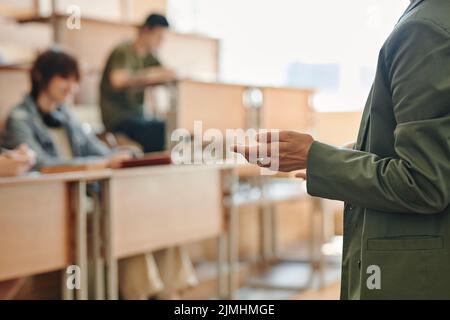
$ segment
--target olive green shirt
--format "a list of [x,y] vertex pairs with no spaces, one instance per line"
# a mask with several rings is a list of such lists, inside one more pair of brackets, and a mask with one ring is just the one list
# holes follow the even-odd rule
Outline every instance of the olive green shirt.
[[122,69],[126,69],[132,74],[138,73],[147,68],[161,65],[157,58],[151,54],[144,56],[139,56],[131,42],[127,42],[120,45],[113,50],[108,59],[102,75],[100,90],[100,102],[102,118],[106,129],[114,132],[114,127],[122,121],[131,118],[144,116],[144,97],[145,87],[140,87],[128,88],[117,90],[113,88],[110,82],[110,75],[113,70]]
[[308,158],[307,185],[309,193],[314,196],[345,201],[341,299],[450,299],[450,58],[450,0],[420,0],[412,3],[391,34],[380,51],[376,76],[363,114],[355,150],[337,148],[318,142],[313,143]]

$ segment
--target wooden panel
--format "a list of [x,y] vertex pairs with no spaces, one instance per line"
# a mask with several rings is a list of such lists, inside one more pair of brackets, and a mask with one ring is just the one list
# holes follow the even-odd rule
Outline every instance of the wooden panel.
[[[131,40],[135,36],[136,28],[132,25],[112,23],[90,19],[83,19],[81,30],[70,30],[65,27],[65,18],[58,17],[58,41],[79,59],[83,74],[80,85],[81,89],[76,101],[81,104],[98,104],[99,98],[99,84],[104,66],[109,55],[113,49],[123,41]],[[219,44],[217,40],[199,36],[173,33],[169,32],[159,53],[160,60],[177,71],[183,76],[196,77],[214,77],[218,71],[218,56]]]
[[349,142],[356,142],[361,117],[361,112],[320,112],[315,114],[315,130],[317,134],[317,138],[324,142],[329,144],[341,146]]
[[112,212],[114,217],[113,228],[115,236],[115,256],[122,257],[147,252],[162,248],[216,236],[222,231],[223,223],[221,184],[220,171],[216,169],[168,166],[159,168],[137,169],[122,170],[115,173],[111,183]]
[[98,0],[94,1],[88,0],[58,0],[56,11],[59,14],[66,14],[67,7],[70,5],[76,5],[80,7],[84,19],[85,18],[91,18],[114,22],[125,22],[137,24],[142,24],[150,13],[157,12],[157,13],[166,14],[167,0]]
[[0,16],[5,16],[7,17],[18,18],[26,17],[37,14],[37,0],[0,0]]
[[142,24],[145,20],[149,14],[154,13],[165,14],[167,10],[167,0],[122,0],[125,6],[128,6],[128,12],[125,12],[125,19],[131,23]]
[[175,69],[184,77],[199,78],[210,80],[215,79],[219,71],[219,47],[221,43],[216,39],[196,35],[175,33],[168,33],[159,54],[162,61],[168,66]]
[[[123,41],[132,39],[135,35],[136,28],[132,25],[111,23],[90,19],[84,19],[81,30],[70,30],[65,27],[65,17],[59,17],[59,40],[62,45],[70,49],[82,62],[86,66],[88,70],[101,70],[104,66],[106,60],[112,49]],[[169,32],[159,53],[161,60],[167,63],[169,66],[189,75],[193,73],[197,75],[208,74],[216,74],[218,70],[218,56],[219,44],[217,40],[201,36]]]
[[4,124],[9,113],[12,107],[16,105],[22,101],[26,93],[28,93],[30,87],[29,80],[28,70],[24,69],[5,69],[0,68],[0,86],[1,90],[0,101],[0,131],[4,128]]
[[207,83],[191,81],[184,81],[179,83],[179,89],[177,119],[177,126],[193,132],[194,125],[194,121],[203,121],[203,130],[214,128],[221,130],[243,128],[245,127],[245,110],[242,104],[242,97],[245,87],[243,86],[214,83]]
[[264,105],[262,111],[262,128],[269,129],[292,130],[307,130],[311,128],[313,111],[311,107],[309,101],[312,94],[311,90],[307,90],[288,88],[266,88],[263,90],[264,94]]
[[56,13],[65,15],[69,6],[73,5],[78,6],[81,10],[82,18],[91,18],[105,20],[107,21],[120,22],[123,20],[121,0],[94,0],[96,1],[88,0],[56,0]]
[[[0,184],[0,280],[41,273],[63,268],[71,262],[69,250],[70,246],[68,224],[69,218],[68,193],[64,182],[45,182],[38,184],[24,184],[12,185]],[[26,201],[23,200],[26,195]]]
[[20,24],[13,21],[0,19],[0,64],[7,65],[23,63],[28,63],[32,61],[36,55],[38,51],[42,51],[52,44],[53,38],[53,33],[50,25],[38,23]]
[[307,241],[310,234],[310,215],[312,203],[310,197],[296,201],[277,204],[277,211],[278,239],[278,243],[281,249],[295,246],[302,242]]
[[32,22],[25,24],[21,24],[10,21],[0,21],[0,43],[6,43],[19,46],[23,48],[43,50],[52,44],[53,38],[53,34],[51,26],[45,24]]
[[135,33],[135,28],[130,25],[124,25],[89,19],[83,19],[81,30],[70,30],[65,27],[65,18],[61,17],[58,20],[58,40],[62,45],[70,50],[79,60],[84,70],[93,71],[101,71],[106,63],[106,60],[113,48],[125,40],[131,39]]

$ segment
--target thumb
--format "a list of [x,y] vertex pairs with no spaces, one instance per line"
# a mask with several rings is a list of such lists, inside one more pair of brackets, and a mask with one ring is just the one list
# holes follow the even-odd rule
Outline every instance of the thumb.
[[307,180],[307,173],[305,172],[300,172],[294,175],[296,176],[294,177],[299,178],[305,180]]

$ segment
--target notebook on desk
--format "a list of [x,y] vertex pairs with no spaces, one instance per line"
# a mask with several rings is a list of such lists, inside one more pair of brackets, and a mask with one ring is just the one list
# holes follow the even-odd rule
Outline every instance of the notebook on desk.
[[121,163],[120,168],[130,168],[148,166],[164,165],[168,165],[172,164],[171,157],[169,153],[159,153],[155,154],[148,154],[143,156],[143,157],[126,160]]
[[[65,173],[72,172],[87,171],[107,169],[109,162],[107,159],[88,159],[84,158],[70,161],[66,163],[41,167],[40,172],[44,174]],[[119,166],[119,168],[129,168],[149,166],[166,165],[172,164],[171,157],[169,153],[155,153],[142,156],[144,157],[135,158],[123,161]]]
[[44,174],[66,173],[71,172],[87,171],[107,169],[109,162],[107,159],[81,159],[79,160],[75,160],[65,163],[60,164],[41,167],[40,172]]

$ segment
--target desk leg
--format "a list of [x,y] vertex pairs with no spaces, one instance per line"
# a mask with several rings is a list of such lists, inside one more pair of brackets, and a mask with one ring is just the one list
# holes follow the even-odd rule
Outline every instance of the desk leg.
[[324,256],[322,252],[323,238],[323,210],[322,206],[321,199],[312,196],[311,200],[310,235],[309,253],[310,257],[311,265],[311,275],[309,283],[309,286],[313,285],[315,276],[318,275],[318,287],[319,289],[323,288],[324,282],[324,269],[325,261]]
[[98,194],[94,194],[94,209],[92,222],[92,249],[95,287],[94,288],[94,296],[96,300],[105,300],[105,284],[104,263],[102,255],[102,227],[101,229],[102,213],[105,207],[102,205],[102,201]]
[[315,265],[316,265],[315,258],[315,222],[314,224],[315,219],[315,215],[314,198],[310,197],[310,206],[308,211],[309,225],[308,241],[307,242],[308,246],[307,251],[307,258],[305,262],[309,264],[310,270],[309,277],[305,285],[306,290],[307,289],[311,288],[314,283],[315,271],[316,270]]
[[66,269],[63,269],[61,272],[61,290],[62,300],[74,300],[74,290],[70,289],[67,285],[67,274]]
[[104,181],[102,185],[103,194],[104,220],[103,218],[104,226],[104,243],[106,266],[107,295],[107,299],[112,300],[118,300],[118,262],[114,255],[114,236],[113,215],[113,211],[111,207],[111,201],[110,197],[111,191],[111,181]]
[[263,204],[260,209],[261,215],[260,214],[261,220],[261,237],[262,257],[264,262],[269,262],[273,260],[275,256],[275,236],[276,238],[275,232],[276,232],[274,223],[276,219],[275,208],[275,204]]
[[278,225],[277,212],[277,208],[276,204],[271,204],[270,209],[270,220],[271,240],[271,244],[270,242],[271,248],[271,254],[273,259],[278,259],[279,257],[278,242]]
[[226,243],[226,239],[225,241],[226,235],[224,234],[220,234],[217,240],[217,251],[218,285],[218,298],[220,299],[224,299],[227,297],[227,293],[224,291],[226,290],[225,271],[226,249],[225,251]]
[[228,276],[229,282],[229,299],[235,299],[236,295],[236,291],[239,287],[239,255],[238,253],[239,249],[238,243],[239,245],[238,232],[239,232],[238,209],[232,205],[229,208],[229,232],[228,236],[229,264],[229,272]]
[[75,183],[76,205],[76,232],[75,236],[76,246],[76,264],[80,269],[80,289],[76,293],[77,300],[86,300],[88,297],[88,274],[87,251],[87,236],[86,232],[87,224],[87,203],[86,186],[87,184],[84,180],[79,182]]
[[319,221],[318,232],[317,247],[318,253],[317,251],[318,256],[317,261],[318,259],[317,266],[319,275],[318,286],[319,289],[323,289],[325,285],[325,264],[326,266],[325,256],[322,251],[322,249],[325,239],[325,221],[324,212],[323,199],[315,198],[316,204],[315,203],[317,217]]

